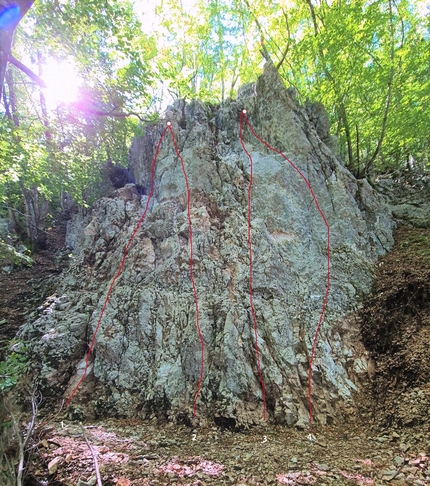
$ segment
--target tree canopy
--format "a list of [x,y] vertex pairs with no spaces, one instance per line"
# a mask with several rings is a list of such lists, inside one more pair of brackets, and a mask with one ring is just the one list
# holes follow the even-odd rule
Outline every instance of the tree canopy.
[[[159,0],[153,12],[146,3],[123,0],[39,0],[32,5],[32,0],[0,0],[0,84],[3,89],[0,110],[0,205],[35,245],[43,243],[44,226],[54,204],[58,209],[65,193],[82,205],[89,205],[98,194],[92,189],[100,178],[101,165],[109,161],[126,166],[129,143],[143,123],[154,120],[167,103],[177,97],[219,103],[235,94],[240,84],[253,81],[267,59],[274,63],[286,84],[295,88],[301,101],[311,100],[323,103],[329,113],[333,135],[338,139],[338,155],[357,177],[369,177],[407,165],[423,170],[427,169],[430,138],[430,47],[430,15],[417,0],[239,0]],[[60,96],[52,97],[52,86],[42,87],[56,65]],[[75,98],[70,94],[73,77],[77,86]],[[71,74],[62,81],[60,74],[68,68]]]

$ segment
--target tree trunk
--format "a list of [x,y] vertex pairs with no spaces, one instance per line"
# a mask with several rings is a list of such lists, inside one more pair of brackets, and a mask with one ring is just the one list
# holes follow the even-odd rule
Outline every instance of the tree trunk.
[[367,178],[370,169],[380,152],[385,136],[387,123],[391,105],[392,94],[392,90],[395,74],[394,62],[395,58],[395,39],[393,19],[393,6],[391,0],[388,3],[390,18],[390,35],[391,39],[390,56],[390,67],[387,82],[387,91],[380,134],[376,148],[372,156],[367,162],[365,166],[365,174]]
[[46,234],[43,227],[44,225],[44,219],[48,212],[48,203],[44,197],[40,195],[36,187],[32,186],[31,189],[26,189],[22,186],[22,191],[25,203],[26,227],[27,234],[33,247],[40,249],[46,249]]
[[18,115],[16,95],[15,91],[14,86],[15,85],[13,75],[10,69],[6,71],[5,78],[6,83],[8,87],[9,100],[8,101],[10,113],[10,118],[15,126],[18,127],[20,126]]
[[[29,188],[25,187],[23,178],[18,182],[24,199],[25,207],[25,224],[27,236],[29,240],[34,248],[44,249],[46,245],[46,235],[44,229],[44,219],[48,212],[48,203],[46,199],[40,195],[36,186],[32,186]],[[9,69],[5,75],[8,88],[9,99],[7,101],[10,113],[10,118],[16,127],[20,127],[20,122],[18,114],[17,99],[15,88],[14,78],[12,73]],[[21,139],[16,136],[16,143],[20,143]],[[48,116],[45,112],[44,115]]]
[[[47,129],[46,128],[45,135],[46,138],[48,145],[53,137],[49,128],[49,120],[45,97],[43,91],[39,88],[39,96],[42,115],[43,123]],[[38,63],[38,68],[39,70],[38,75],[40,78],[43,74],[43,63],[42,54],[38,51],[37,55]]]
[[[7,66],[10,57],[14,31],[21,20],[26,14],[34,2],[34,0],[0,0],[0,98],[1,98]],[[6,21],[9,16],[10,22]]]

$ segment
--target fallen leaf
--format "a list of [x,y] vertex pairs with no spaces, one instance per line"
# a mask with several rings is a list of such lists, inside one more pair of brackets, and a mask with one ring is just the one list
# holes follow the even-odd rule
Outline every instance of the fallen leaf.
[[131,484],[130,480],[126,478],[122,477],[120,477],[115,484],[117,485],[115,486],[130,486]]
[[49,474],[53,474],[57,471],[59,463],[62,462],[63,458],[59,456],[57,456],[48,463],[48,470]]

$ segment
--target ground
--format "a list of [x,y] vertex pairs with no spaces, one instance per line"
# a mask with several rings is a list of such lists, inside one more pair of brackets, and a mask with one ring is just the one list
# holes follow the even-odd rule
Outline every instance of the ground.
[[[430,378],[429,374],[430,314],[430,230],[401,227],[395,232],[396,243],[392,252],[380,259],[375,267],[375,288],[363,306],[360,317],[363,341],[374,361],[374,372],[366,389],[357,397],[358,411],[355,418],[333,426],[302,429],[263,425],[245,430],[234,430],[218,427],[193,429],[184,425],[114,419],[84,424],[83,430],[78,422],[69,420],[66,414],[39,418],[31,444],[32,454],[28,467],[27,485],[64,485],[83,486],[97,484],[95,465],[89,444],[97,460],[103,486],[173,485],[283,485],[430,485]],[[37,266],[2,277],[0,284],[0,318],[3,342],[11,338],[30,310],[41,303],[49,294],[49,286],[40,285],[59,272],[59,250],[62,245],[61,234],[54,235],[47,253],[37,257]],[[12,437],[9,454],[16,452]]]
[[0,272],[0,359],[4,358],[3,353],[8,342],[14,338],[18,329],[26,320],[31,312],[41,305],[49,294],[55,291],[55,277],[62,271],[65,261],[65,253],[64,249],[65,231],[64,226],[58,226],[49,229],[47,233],[47,248],[31,256],[35,262],[31,267],[23,266],[15,269],[10,273]]
[[[215,427],[208,429],[193,429],[183,426],[136,421],[111,420],[85,426],[85,433],[97,457],[103,485],[131,486],[146,485],[253,485],[361,485],[398,484],[424,485],[430,482],[430,462],[428,446],[430,435],[419,430],[400,432],[374,430],[359,423],[346,423],[341,426],[303,430],[280,427],[256,427],[246,431],[236,431]],[[94,484],[96,474],[93,460],[79,425],[68,421],[54,423],[39,437],[38,458],[32,463],[31,474],[40,481],[32,484],[79,485]]]
[[430,356],[429,352],[430,340],[430,230],[404,227],[400,227],[395,234],[396,240],[393,250],[378,261],[376,268],[376,279],[372,294],[365,300],[361,313],[363,343],[370,352],[374,360],[375,370],[368,390],[367,405],[373,420],[382,425],[391,427],[430,426]]

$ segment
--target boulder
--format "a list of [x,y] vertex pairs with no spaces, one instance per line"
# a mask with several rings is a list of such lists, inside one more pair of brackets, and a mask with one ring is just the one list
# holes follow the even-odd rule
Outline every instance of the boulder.
[[[250,178],[250,162],[240,143],[239,118],[243,108],[256,134],[291,160],[303,176],[281,156],[263,145],[243,122],[243,141],[253,160],[253,182],[251,194],[251,237],[253,248],[253,294],[262,376],[267,396],[267,420],[292,426],[308,424],[307,381],[311,350],[327,285],[327,229],[304,177],[308,181],[331,230],[331,286],[313,365],[312,388],[314,420],[324,424],[344,419],[353,406],[352,399],[367,371],[367,358],[359,339],[354,313],[372,284],[372,264],[392,246],[393,219],[386,205],[368,183],[356,179],[334,155],[323,106],[299,105],[293,90],[287,89],[273,66],[268,64],[256,83],[243,86],[235,99],[214,107],[198,101],[175,101],[158,124],[146,127],[144,134],[133,141],[130,152],[130,167],[139,185],[151,187],[153,156],[168,121],[188,176],[193,243],[193,273],[199,308],[199,323],[204,343],[204,372],[197,404],[197,418],[203,422],[210,419],[221,425],[248,425],[262,422],[263,398],[255,347],[255,335],[249,296],[250,290],[247,197]],[[187,186],[169,129],[158,150],[152,195],[141,195],[130,184],[99,200],[87,213],[76,214],[68,224],[67,241],[73,252],[73,263],[64,275],[57,296],[35,321],[23,326],[20,337],[30,341],[35,362],[39,364],[44,395],[68,398],[82,375],[85,355],[99,320],[106,296],[120,265],[126,246],[148,203],[148,211],[127,252],[120,276],[115,281],[96,337],[87,376],[72,401],[97,415],[159,417],[190,421],[203,363],[201,344],[196,323],[196,308],[190,276]]]

